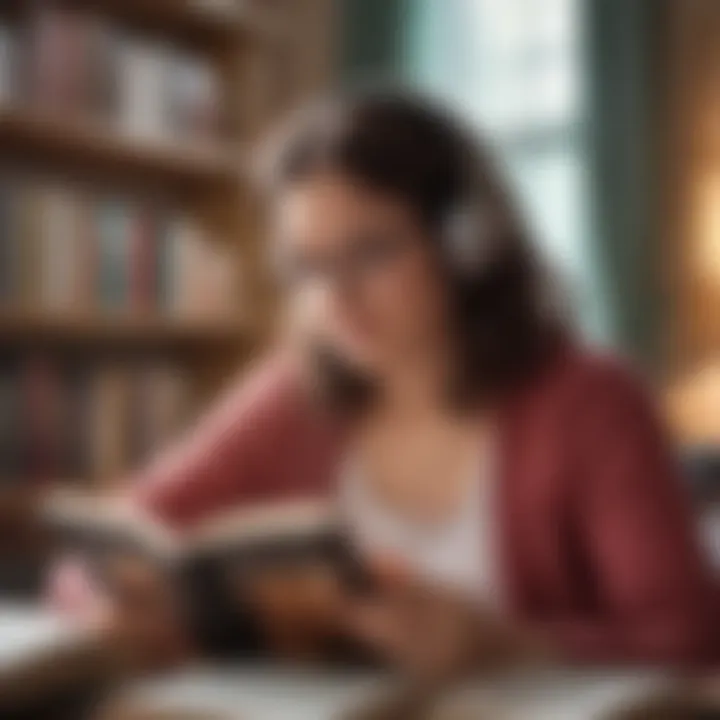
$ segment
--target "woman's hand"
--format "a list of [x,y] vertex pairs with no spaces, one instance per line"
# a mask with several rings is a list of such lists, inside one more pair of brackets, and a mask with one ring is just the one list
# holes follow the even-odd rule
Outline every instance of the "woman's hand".
[[141,670],[157,669],[176,664],[191,655],[191,646],[184,623],[176,591],[166,577],[150,563],[136,558],[117,558],[105,571],[110,583],[106,600],[101,607],[97,622],[101,625],[105,625],[109,632],[117,638],[118,648],[125,653],[129,665]]
[[54,607],[87,628],[104,636],[117,655],[117,662],[132,672],[150,670],[171,665],[188,656],[191,651],[177,607],[177,599],[165,579],[147,563],[127,558],[118,558],[107,567],[105,573],[109,583],[98,582],[88,565],[79,558],[68,558],[57,566],[50,583],[50,600]]
[[257,612],[262,631],[270,646],[270,650],[281,659],[299,661],[310,661],[326,659],[328,644],[340,637],[345,627],[344,617],[349,607],[349,599],[333,567],[319,563],[293,568],[276,568],[257,573],[251,581],[245,580],[239,590]]
[[297,661],[327,660],[328,641],[345,639],[350,645],[417,678],[436,681],[455,678],[471,671],[499,669],[511,663],[543,659],[547,654],[545,644],[536,637],[513,626],[476,600],[421,581],[407,573],[398,565],[374,563],[374,591],[359,598],[347,593],[333,568],[322,564],[279,571],[275,569],[257,575],[242,591],[256,609],[266,637],[276,657]]
[[357,604],[348,616],[350,632],[392,664],[415,678],[431,681],[452,680],[472,671],[499,669],[513,663],[539,659],[545,654],[544,644],[529,633],[520,631],[476,600],[418,580],[402,570],[399,566],[391,567],[384,562],[376,574],[378,591],[374,596]]

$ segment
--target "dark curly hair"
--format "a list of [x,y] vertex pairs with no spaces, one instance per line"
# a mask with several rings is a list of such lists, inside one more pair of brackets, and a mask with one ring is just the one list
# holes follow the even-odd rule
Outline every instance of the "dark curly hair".
[[[449,396],[459,407],[492,401],[528,380],[564,337],[562,322],[549,301],[548,286],[522,221],[486,149],[458,119],[426,98],[399,92],[382,91],[344,97],[306,109],[294,119],[273,152],[269,178],[274,192],[326,170],[341,173],[375,190],[387,193],[409,204],[423,223],[450,295],[457,366]],[[318,348],[318,376],[321,388],[336,408],[356,409],[372,397],[372,383],[351,370],[326,349]],[[457,216],[458,208],[475,212],[484,221],[459,257],[458,245],[449,241],[449,220]]]

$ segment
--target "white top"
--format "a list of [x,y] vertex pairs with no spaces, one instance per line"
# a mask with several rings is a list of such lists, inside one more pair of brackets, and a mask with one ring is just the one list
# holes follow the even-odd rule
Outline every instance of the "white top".
[[490,453],[484,453],[484,458],[469,489],[468,495],[451,516],[439,524],[428,525],[415,523],[387,508],[371,490],[357,467],[347,462],[339,485],[341,508],[351,536],[360,551],[373,555],[387,556],[398,560],[424,580],[473,596],[499,609],[500,604],[500,585],[496,565],[495,511],[494,502],[494,472]]

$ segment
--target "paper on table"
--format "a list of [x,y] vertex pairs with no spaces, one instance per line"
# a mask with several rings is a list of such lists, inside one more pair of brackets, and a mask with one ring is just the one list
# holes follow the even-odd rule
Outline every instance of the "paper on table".
[[329,720],[343,716],[384,688],[387,681],[375,676],[261,668],[247,669],[204,668],[198,667],[164,678],[140,684],[130,689],[119,701],[120,708],[137,709],[155,714],[195,713],[205,716],[215,716],[234,720]]
[[433,720],[470,720],[477,717],[479,712],[497,720],[604,720],[609,714],[649,698],[663,691],[667,685],[667,677],[657,672],[597,670],[570,671],[552,670],[510,675],[502,679],[462,688],[441,704]]
[[77,636],[79,632],[76,626],[65,618],[39,606],[28,604],[0,604],[0,669],[10,664],[30,658],[35,654],[60,645]]
[[[264,669],[205,669],[192,670],[136,687],[124,698],[128,706],[159,713],[188,712],[241,720],[341,720],[372,700],[381,697],[391,686],[390,680],[379,676]],[[660,673],[566,672],[558,671],[516,675],[463,688],[441,703],[435,715],[438,720],[476,720],[487,717],[493,720],[599,720],[611,712],[659,692],[666,683]]]

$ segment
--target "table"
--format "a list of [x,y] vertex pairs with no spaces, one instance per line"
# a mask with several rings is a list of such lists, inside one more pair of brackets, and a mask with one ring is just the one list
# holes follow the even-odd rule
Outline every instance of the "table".
[[[190,713],[207,720],[215,717],[230,720],[333,720],[391,689],[393,684],[388,677],[358,672],[325,672],[274,667],[208,666],[197,665],[163,676],[131,684],[119,691],[109,706],[113,718],[157,717],[184,718]],[[658,693],[669,684],[669,675],[659,672],[549,670],[513,674],[458,689],[440,707],[437,717],[470,718],[477,720],[479,707],[504,720],[597,720],[616,708]],[[30,657],[56,643],[62,643],[76,631],[73,626],[39,607],[0,605],[0,670],[8,662]]]
[[[123,711],[111,716],[122,720],[146,717],[179,717],[188,716],[229,720],[334,720],[345,716],[392,688],[387,678],[365,674],[327,673],[271,668],[222,668],[196,667],[168,677],[147,682],[126,690],[117,707]],[[667,677],[658,672],[568,671],[557,670],[515,674],[458,689],[442,702],[435,714],[439,720],[461,718],[477,720],[479,709],[483,709],[482,717],[501,718],[505,720],[598,720],[608,713],[661,692],[667,684]]]

